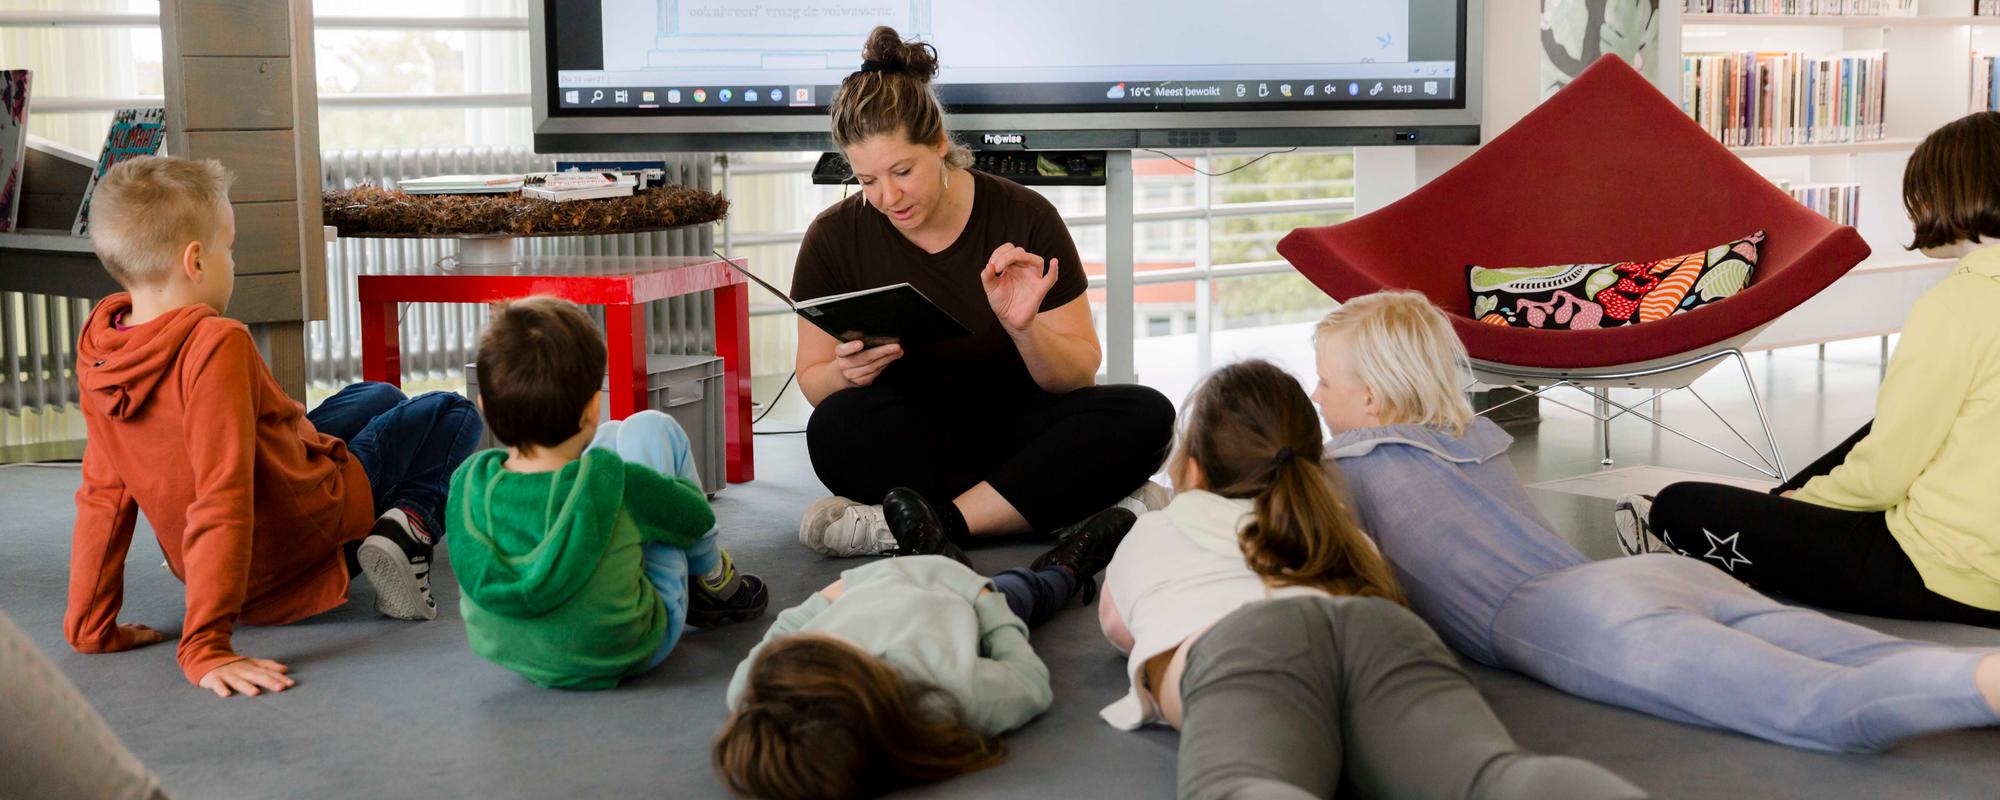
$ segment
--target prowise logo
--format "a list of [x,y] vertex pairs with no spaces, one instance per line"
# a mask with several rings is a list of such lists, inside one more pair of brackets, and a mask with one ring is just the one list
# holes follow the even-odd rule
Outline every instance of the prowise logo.
[[1024,136],[1020,134],[1004,134],[988,133],[982,135],[982,143],[988,145],[1024,145]]

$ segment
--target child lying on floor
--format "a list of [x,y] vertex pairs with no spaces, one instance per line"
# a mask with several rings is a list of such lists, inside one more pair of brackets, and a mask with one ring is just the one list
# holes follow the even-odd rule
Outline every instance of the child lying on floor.
[[1025,569],[1010,569],[988,579],[949,555],[925,554],[886,559],[844,572],[839,580],[779,616],[762,641],[739,666],[726,694],[732,713],[715,745],[715,762],[725,784],[740,795],[776,800],[871,797],[908,786],[938,781],[1000,763],[1005,751],[995,737],[1025,724],[1050,707],[1053,697],[1047,668],[1029,645],[1027,634],[1078,596],[1095,597],[1095,579],[1135,519],[1129,510],[1112,507],[1069,529],[1060,542]]
[[1345,784],[1373,797],[1636,798],[1644,793],[1598,766],[1572,758],[1538,756],[1517,746],[1433,632],[1401,605],[1402,595],[1388,569],[1354,522],[1336,475],[1320,466],[1320,425],[1298,381],[1268,362],[1251,361],[1227,366],[1205,379],[1185,404],[1181,434],[1170,465],[1177,493],[1164,510],[1142,516],[1109,565],[1099,617],[1107,636],[1127,656],[1132,692],[1101,715],[1126,730],[1157,722],[1180,728],[1179,795],[1184,798],[1331,798]]
[[409,400],[384,383],[350,386],[308,414],[277,385],[244,324],[220,316],[233,294],[235,218],[226,196],[233,176],[217,162],[145,156],[116,166],[97,182],[91,213],[90,241],[107,271],[125,290],[98,302],[80,337],[78,372],[88,439],[77,502],[65,636],[80,653],[115,652],[165,640],[161,633],[143,624],[119,624],[126,560],[139,511],[145,512],[173,574],[188,585],[178,660],[187,679],[222,696],[284,690],[294,684],[284,663],[237,654],[231,642],[235,624],[288,624],[344,604],[351,576],[364,572],[375,589],[377,610],[392,617],[424,621],[437,615],[427,574],[449,475],[477,444],[479,420],[469,400],[442,391]]
[[711,627],[759,617],[769,601],[761,579],[738,572],[718,542],[715,518],[698,483],[688,437],[670,416],[648,409],[621,421],[599,422],[601,387],[608,355],[602,334],[581,308],[562,300],[535,296],[498,310],[478,346],[479,403],[494,436],[507,447],[474,454],[453,477],[447,520],[449,556],[462,590],[461,608],[473,652],[548,688],[603,689],[660,665],[680,639],[684,626]]
[[1510,438],[1489,420],[1474,416],[1460,388],[1466,354],[1442,313],[1417,293],[1391,292],[1354,299],[1323,319],[1316,332],[1319,384],[1314,394],[1333,436],[1327,448],[1353,489],[1356,513],[1395,571],[1414,608],[1458,652],[1483,664],[1518,671],[1572,694],[1690,724],[1726,729],[1793,746],[1834,751],[1874,751],[1920,733],[2000,723],[2000,654],[1897,638],[1771,600],[1699,561],[1663,553],[1592,563],[1554,533],[1530,500],[1506,458]]

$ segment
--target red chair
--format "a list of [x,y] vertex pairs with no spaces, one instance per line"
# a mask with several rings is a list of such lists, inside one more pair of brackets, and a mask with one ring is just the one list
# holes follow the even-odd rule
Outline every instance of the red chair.
[[[1594,395],[1604,439],[1604,463],[1610,464],[1609,420],[1628,412],[1770,476],[1784,478],[1784,465],[1740,348],[1765,327],[1839,278],[1871,252],[1857,233],[1810,210],[1743,163],[1623,61],[1606,56],[1511,128],[1441,176],[1387,207],[1339,225],[1293,230],[1277,247],[1293,266],[1337,301],[1393,288],[1419,291],[1448,313],[1471,358],[1474,377],[1487,385],[1539,387],[1532,395],[1568,385]],[[1768,232],[1751,285],[1732,297],[1698,309],[1638,325],[1583,331],[1544,331],[1480,324],[1470,317],[1466,265],[1500,267],[1654,259],[1703,250],[1761,229]],[[1680,390],[1728,357],[1742,368],[1771,452],[1764,469],[1663,424],[1656,418],[1610,399],[1610,387]]]

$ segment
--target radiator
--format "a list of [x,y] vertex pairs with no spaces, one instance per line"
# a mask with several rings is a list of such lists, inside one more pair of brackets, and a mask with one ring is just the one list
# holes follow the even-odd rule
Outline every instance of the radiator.
[[[323,186],[332,190],[367,183],[388,187],[400,179],[430,175],[540,171],[550,169],[554,160],[656,160],[668,163],[667,181],[711,190],[713,158],[707,154],[601,154],[537,155],[524,148],[484,148],[463,147],[392,150],[354,150],[322,153]],[[458,248],[450,239],[341,239],[328,249],[328,319],[307,325],[308,377],[318,385],[339,385],[360,380],[357,275],[417,272]],[[400,311],[404,379],[455,379],[463,376],[463,366],[472,361],[486,312],[482,305],[407,304]],[[529,238],[518,240],[521,255],[599,255],[680,256],[706,255],[714,245],[712,227],[706,225],[665,232],[608,236]],[[654,353],[677,355],[713,354],[714,301],[710,292],[653,303],[647,313]]]
[[0,292],[0,369],[0,408],[15,414],[27,409],[56,410],[76,402],[80,396],[75,371],[75,344],[91,304],[83,300],[46,295]]
[[[90,303],[76,299],[0,291],[0,408],[15,415],[25,410],[60,411],[78,401],[74,348]],[[328,151],[321,158],[323,187],[346,188],[365,182],[389,187],[399,179],[443,174],[540,171],[550,169],[554,160],[660,160],[668,163],[668,182],[713,189],[712,157],[708,154],[605,154],[537,155],[522,147],[460,147],[389,150]],[[457,249],[450,239],[341,239],[328,248],[328,319],[307,325],[308,377],[323,388],[361,380],[356,275],[418,271]],[[404,380],[461,380],[464,365],[474,359],[477,337],[486,319],[484,306],[411,304],[401,310]],[[519,239],[522,255],[706,255],[714,245],[712,225],[665,232],[609,236]],[[653,303],[647,313],[654,352],[673,355],[713,355],[714,307],[710,292]]]

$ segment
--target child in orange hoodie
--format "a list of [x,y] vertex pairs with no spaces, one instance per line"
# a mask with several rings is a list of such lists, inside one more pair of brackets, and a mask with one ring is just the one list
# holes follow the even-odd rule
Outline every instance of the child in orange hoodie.
[[143,624],[118,624],[126,559],[138,513],[143,509],[173,573],[188,585],[178,660],[188,680],[223,697],[282,690],[295,684],[283,663],[239,655],[230,644],[234,624],[276,625],[296,621],[344,604],[351,576],[366,572],[382,613],[405,619],[431,619],[437,613],[428,586],[429,562],[450,475],[475,447],[481,427],[474,405],[457,394],[435,393],[407,400],[393,386],[364,384],[348,387],[309,414],[276,384],[244,324],[220,316],[233,292],[235,219],[226,195],[233,176],[217,162],[147,156],[118,165],[100,179],[93,198],[91,240],[107,271],[127,290],[98,302],[80,338],[78,370],[88,437],[77,500],[65,633],[80,653],[116,652],[165,640],[163,634]]

